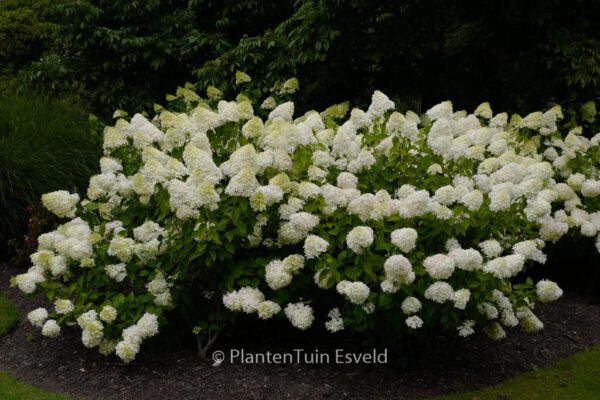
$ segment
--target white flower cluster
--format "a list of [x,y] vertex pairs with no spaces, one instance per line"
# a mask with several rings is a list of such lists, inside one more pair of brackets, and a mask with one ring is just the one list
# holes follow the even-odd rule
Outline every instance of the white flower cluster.
[[[494,112],[488,103],[481,104],[472,114],[455,110],[449,101],[434,106],[421,117],[412,112],[400,113],[386,95],[376,90],[368,110],[350,109],[346,103],[296,117],[294,103],[267,98],[256,112],[245,94],[228,103],[217,88],[209,88],[207,100],[184,88],[179,92],[190,109],[186,112],[161,111],[150,120],[139,114],[105,129],[101,173],[91,178],[85,201],[63,190],[44,195],[42,203],[59,217],[73,219],[39,238],[39,250],[31,255],[32,267],[12,280],[27,295],[40,289],[56,297],[54,311],[39,309],[29,314],[29,320],[50,338],[59,334],[61,324],[79,323],[84,344],[106,354],[114,352],[127,363],[135,357],[143,340],[158,333],[158,318],[149,310],[175,308],[194,279],[217,279],[199,286],[220,288],[219,299],[229,311],[253,314],[264,320],[283,314],[295,328],[309,329],[322,306],[307,298],[315,289],[323,292],[329,311],[325,327],[332,332],[354,327],[360,319],[393,308],[405,315],[404,323],[409,330],[442,323],[432,307],[451,311],[459,336],[472,335],[477,324],[495,340],[506,335],[503,326],[535,331],[543,326],[531,310],[535,301],[556,301],[563,293],[555,283],[543,280],[525,291],[512,286],[510,280],[534,263],[545,263],[544,242],[557,240],[569,233],[595,239],[600,252],[600,169],[600,138],[586,139],[580,127],[560,132],[561,107],[523,117]],[[293,79],[280,87],[280,93],[292,93],[298,86]],[[81,295],[96,290],[98,304]],[[115,336],[114,326],[130,326]],[[240,84],[251,78],[239,73]]]
[[52,279],[68,276],[73,272],[68,268],[72,265],[85,268],[95,266],[93,244],[98,240],[98,236],[93,233],[85,222],[78,217],[61,226],[57,230],[40,236],[38,251],[30,256],[33,265],[26,273],[16,276],[13,282],[26,294],[32,293],[36,290],[37,284]]
[[154,278],[146,286],[149,293],[154,296],[154,303],[157,305],[162,306],[169,309],[172,305],[172,299],[169,288],[169,284],[165,278],[165,276],[159,271]]
[[423,264],[429,275],[434,279],[446,279],[450,277],[453,273],[455,269],[455,264],[454,260],[446,255],[442,254],[436,254],[428,257],[424,260]]
[[304,257],[301,255],[291,255],[282,260],[272,260],[265,268],[266,273],[265,275],[265,279],[269,287],[274,290],[280,289],[289,285],[292,281],[293,275],[298,274],[300,270],[304,267]]
[[416,241],[418,237],[417,231],[411,228],[404,228],[395,230],[391,234],[391,242],[401,250],[402,252],[407,253],[414,249],[416,245]]
[[63,190],[45,194],[42,197],[42,203],[47,209],[59,217],[67,217],[72,218],[75,216],[76,206],[79,202],[79,196],[76,194],[71,194],[68,192]]
[[137,322],[136,324],[125,329],[122,334],[123,340],[117,343],[115,349],[116,353],[123,361],[128,362],[132,361],[136,356],[140,349],[140,346],[144,339],[150,338],[158,333],[159,329],[158,319],[156,315],[149,313],[145,313]]
[[556,300],[562,296],[563,292],[558,286],[557,284],[551,281],[545,280],[541,280],[536,285],[536,291],[539,301],[544,302],[551,302]]
[[362,282],[351,282],[344,280],[337,284],[336,288],[339,293],[347,297],[350,302],[360,305],[363,304],[370,294],[370,290],[368,286]]
[[416,276],[412,269],[412,266],[409,260],[405,257],[401,255],[393,255],[385,261],[384,266],[385,278],[381,284],[381,288],[384,292],[393,293],[397,291],[402,284],[410,284],[415,280]]
[[242,311],[246,313],[253,313],[257,311],[260,304],[266,300],[263,294],[259,289],[248,287],[243,287],[238,290],[228,293],[223,296],[223,304],[229,309],[233,311]]
[[329,320],[325,322],[325,326],[327,330],[333,333],[340,331],[344,329],[344,324],[343,319],[340,312],[338,308],[333,308],[328,314]]
[[329,243],[324,239],[318,236],[314,235],[308,235],[304,243],[304,251],[307,259],[312,259],[317,257],[326,251],[329,245]]
[[286,316],[294,327],[302,330],[306,330],[311,326],[314,319],[313,312],[312,308],[308,305],[301,303],[291,303],[286,306],[284,311]]
[[369,227],[365,226],[360,226],[352,229],[348,234],[346,238],[346,242],[349,248],[353,250],[355,253],[360,254],[374,242],[374,236],[373,229]]

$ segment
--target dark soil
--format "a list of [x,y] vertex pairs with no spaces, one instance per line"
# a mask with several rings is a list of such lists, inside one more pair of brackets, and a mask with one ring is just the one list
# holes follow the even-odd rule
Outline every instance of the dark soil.
[[[103,357],[92,350],[85,349],[78,338],[78,328],[64,329],[58,339],[46,339],[23,318],[19,326],[7,336],[0,339],[0,370],[7,370],[20,379],[47,390],[67,393],[75,398],[94,399],[264,399],[277,398],[300,399],[341,399],[345,398],[376,399],[421,399],[439,395],[471,390],[495,384],[524,371],[544,365],[600,343],[600,304],[597,299],[567,293],[562,299],[554,303],[537,305],[536,313],[546,326],[541,333],[529,334],[514,330],[509,332],[507,339],[494,343],[481,334],[464,339],[457,337],[436,337],[408,351],[415,354],[398,364],[395,357],[388,357],[388,365],[292,364],[277,365],[228,363],[213,368],[212,361],[200,360],[190,346],[146,346],[131,365],[122,364],[116,357]],[[24,314],[38,305],[11,289],[7,289],[9,277],[18,271],[0,265],[0,291],[6,291]],[[256,353],[262,349],[244,344],[247,353]],[[227,351],[227,338],[215,347]],[[271,350],[289,351],[294,348],[281,348],[276,343]]]

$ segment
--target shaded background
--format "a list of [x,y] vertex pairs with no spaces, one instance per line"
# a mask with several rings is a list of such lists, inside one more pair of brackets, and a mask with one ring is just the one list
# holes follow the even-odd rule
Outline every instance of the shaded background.
[[194,82],[199,90],[211,84],[228,91],[235,70],[244,70],[267,87],[293,76],[299,77],[301,88],[297,100],[302,109],[326,107],[335,102],[350,100],[355,104],[366,104],[374,88],[378,88],[411,109],[424,110],[442,100],[452,99],[458,107],[472,109],[483,101],[490,101],[493,108],[524,113],[544,107],[550,102],[568,103],[585,102],[597,97],[600,72],[600,3],[591,0],[475,1],[450,2],[438,0],[387,1],[383,0],[233,0],[217,1],[195,0],[94,1],[84,0],[4,0],[0,6],[0,60],[4,72],[19,90],[75,96],[96,114],[107,117],[117,108],[138,111],[150,108],[153,102],[164,102],[164,96],[186,81]]

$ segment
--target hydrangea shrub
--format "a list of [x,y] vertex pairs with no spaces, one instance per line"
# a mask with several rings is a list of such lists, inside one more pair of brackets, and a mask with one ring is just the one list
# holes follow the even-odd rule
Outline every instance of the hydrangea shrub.
[[167,315],[178,312],[194,320],[194,331],[207,345],[213,342],[218,332],[243,312],[261,319],[281,318],[302,331],[320,326],[331,332],[345,330],[366,331],[385,324],[398,332],[428,328],[453,331],[465,337],[480,329],[496,340],[505,336],[505,327],[536,331],[544,326],[533,312],[534,303],[558,300],[563,291],[547,279],[534,283],[522,273],[534,263],[545,263],[544,242],[555,242],[568,233],[597,239],[600,228],[598,165],[600,134],[588,140],[577,127],[566,132],[557,125],[562,117],[560,106],[525,116],[494,114],[486,102],[471,113],[454,110],[450,101],[436,105],[421,116],[412,112],[400,113],[384,94],[376,90],[368,110],[350,109],[344,103],[320,112],[311,111],[294,120],[294,104],[269,98],[258,108],[243,93],[234,101],[219,100],[219,91],[213,87],[206,99],[186,89],[177,94],[185,108],[179,112],[162,109],[150,120],[138,113],[129,120],[123,117],[105,131],[101,174],[91,177],[86,200],[64,190],[43,195],[43,204],[58,216],[71,219],[52,232],[39,236],[39,250],[31,256],[33,267],[12,280],[26,294],[42,292],[54,306],[31,311],[28,319],[48,337],[57,336],[64,325],[79,325],[84,345],[106,354],[115,353],[126,362],[133,361],[144,340],[157,334]]

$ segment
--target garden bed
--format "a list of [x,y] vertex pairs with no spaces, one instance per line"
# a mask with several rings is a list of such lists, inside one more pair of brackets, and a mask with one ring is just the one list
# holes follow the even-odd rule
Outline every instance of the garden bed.
[[[214,368],[211,361],[199,360],[192,348],[156,346],[149,347],[129,366],[114,357],[106,358],[94,351],[85,349],[74,337],[80,334],[78,328],[67,329],[58,339],[45,339],[25,319],[7,336],[0,340],[0,370],[7,370],[16,377],[42,388],[88,399],[104,398],[171,399],[270,398],[276,392],[279,397],[292,399],[345,398],[378,398],[413,399],[470,390],[498,383],[521,372],[544,365],[600,343],[600,302],[596,299],[568,293],[557,302],[537,305],[536,310],[545,324],[545,329],[536,335],[513,331],[504,341],[492,342],[483,335],[477,334],[465,339],[457,337],[436,337],[419,349],[418,356],[409,358],[404,366],[390,360],[387,365],[261,365],[225,364]],[[32,308],[32,301],[25,299],[12,289],[7,289],[9,277],[18,271],[3,265],[0,269],[0,291],[6,291],[23,314]],[[254,349],[244,346],[247,351],[261,351]],[[226,340],[216,347],[226,345]]]

